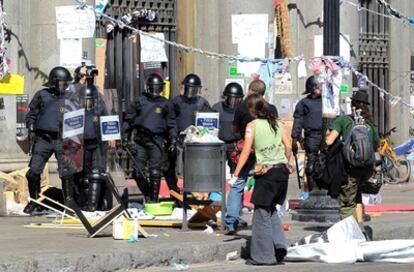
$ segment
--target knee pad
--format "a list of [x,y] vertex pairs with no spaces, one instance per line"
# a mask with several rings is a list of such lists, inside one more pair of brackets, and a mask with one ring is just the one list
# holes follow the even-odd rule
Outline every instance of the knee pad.
[[313,167],[314,161],[309,161],[311,162],[308,162],[305,168],[305,172],[307,175],[311,175],[313,171]]
[[162,176],[161,169],[153,168],[151,169],[150,170],[150,178],[153,179],[161,179]]
[[92,183],[98,183],[103,182],[104,178],[102,174],[99,170],[100,169],[92,169],[91,174],[90,172],[89,178]]
[[40,182],[41,178],[41,176],[42,175],[33,173],[31,169],[29,169],[26,174],[26,177],[29,182]]

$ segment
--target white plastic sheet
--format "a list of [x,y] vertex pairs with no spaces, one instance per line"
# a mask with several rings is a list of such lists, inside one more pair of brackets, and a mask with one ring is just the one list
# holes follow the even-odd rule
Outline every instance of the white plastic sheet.
[[366,241],[354,217],[349,217],[337,223],[327,230],[328,243],[311,243],[288,248],[288,252],[286,257],[286,261],[306,261],[332,263],[341,263],[368,262],[380,262],[409,263],[414,262],[414,240],[390,240],[366,242]]

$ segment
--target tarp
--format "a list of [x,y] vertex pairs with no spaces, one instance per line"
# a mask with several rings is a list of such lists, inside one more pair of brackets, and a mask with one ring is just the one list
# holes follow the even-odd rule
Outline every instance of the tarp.
[[[327,230],[328,242],[324,243],[322,239],[316,240],[316,243],[310,243],[289,247],[285,261],[306,261],[332,263],[378,262],[409,263],[414,262],[414,240],[393,240],[375,241],[367,242],[364,237],[354,217],[351,216],[335,224]],[[301,239],[301,241],[311,241],[308,239]]]

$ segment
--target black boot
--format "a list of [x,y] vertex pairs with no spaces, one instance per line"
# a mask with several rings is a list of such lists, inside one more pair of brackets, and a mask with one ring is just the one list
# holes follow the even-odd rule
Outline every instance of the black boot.
[[[28,185],[29,193],[31,199],[37,199],[39,198],[40,188],[40,181],[41,179],[40,174],[35,174],[30,170],[26,173],[26,177],[28,181]],[[30,201],[25,207],[23,211],[24,213],[32,215],[34,213],[38,212],[42,209],[39,205],[32,201]]]
[[146,179],[142,178],[135,178],[136,182],[137,185],[139,189],[143,195],[145,199],[149,198],[150,192],[150,184],[148,183]]
[[150,201],[154,203],[158,203],[159,201],[160,182],[160,180],[158,179],[153,179],[151,180],[150,189],[151,187],[150,194]]
[[89,186],[88,203],[88,210],[92,212],[97,210],[99,202],[101,192],[102,188],[102,184],[99,182],[91,182]]
[[71,208],[75,207],[74,206],[74,184],[74,180],[73,176],[69,175],[71,176],[66,176],[61,178],[62,184],[62,189],[64,197],[64,201],[65,205]]

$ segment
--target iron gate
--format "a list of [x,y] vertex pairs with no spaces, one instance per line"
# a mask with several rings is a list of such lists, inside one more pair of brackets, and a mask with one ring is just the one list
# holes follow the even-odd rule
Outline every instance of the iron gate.
[[[359,24],[360,28],[359,35],[359,68],[362,73],[368,76],[370,80],[382,88],[389,90],[389,24],[388,19],[383,16],[373,14],[366,11],[360,11]],[[371,106],[371,112],[375,123],[378,127],[379,132],[385,132],[389,128],[388,111],[389,113],[388,97],[381,98],[380,92],[375,88],[369,86],[369,91]],[[366,8],[380,13],[384,13],[384,7],[380,6],[376,1],[366,0],[361,0],[361,5]]]
[[[98,28],[97,37],[107,39],[105,83],[105,89],[116,89],[117,95],[119,112],[122,120],[122,116],[131,101],[143,91],[146,74],[155,69],[161,70],[164,76],[170,80],[172,86],[176,86],[175,64],[176,66],[176,53],[175,48],[166,44],[166,52],[169,63],[151,63],[141,64],[140,59],[140,48],[139,35],[132,35],[130,30],[116,26],[111,32],[107,33],[106,29],[110,22],[101,19]],[[153,32],[164,33],[166,40],[176,41],[176,0],[112,0],[111,5],[107,7],[106,13],[111,16],[117,19],[122,19],[130,16],[130,21],[129,25],[146,32]],[[175,94],[173,89],[171,95]]]

